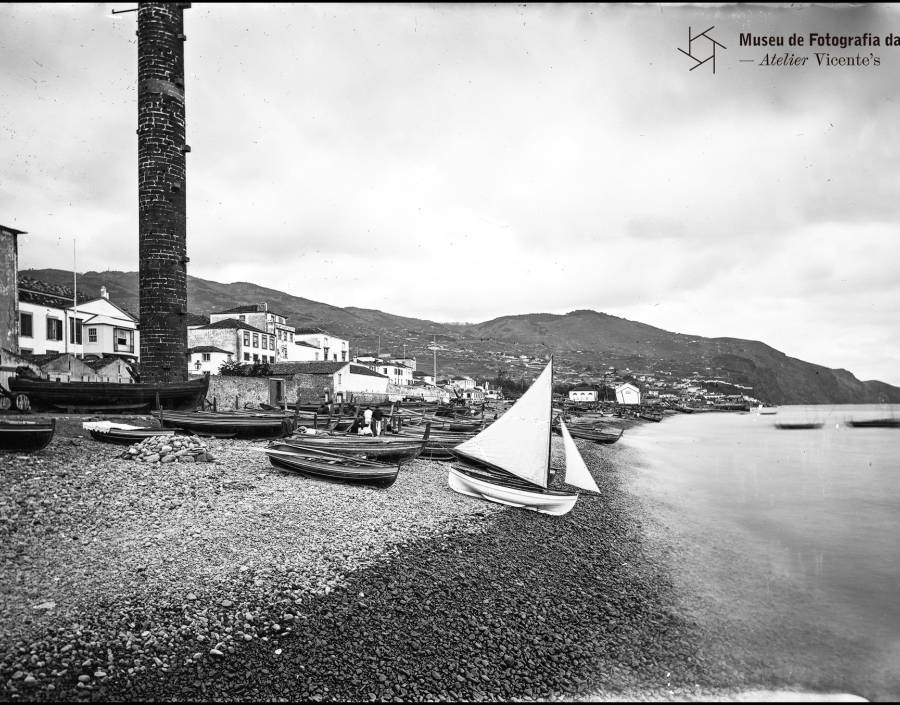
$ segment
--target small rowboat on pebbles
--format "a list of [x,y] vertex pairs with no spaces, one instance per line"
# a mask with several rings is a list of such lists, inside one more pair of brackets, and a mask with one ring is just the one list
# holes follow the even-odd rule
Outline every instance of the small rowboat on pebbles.
[[381,488],[387,488],[394,484],[399,472],[400,463],[392,464],[341,455],[318,450],[301,449],[283,442],[274,442],[264,450],[273,466],[319,479],[348,483],[368,485]]
[[52,418],[47,421],[18,420],[14,421],[0,421],[0,450],[23,452],[32,452],[40,450],[47,446],[52,439],[55,432],[56,420]]

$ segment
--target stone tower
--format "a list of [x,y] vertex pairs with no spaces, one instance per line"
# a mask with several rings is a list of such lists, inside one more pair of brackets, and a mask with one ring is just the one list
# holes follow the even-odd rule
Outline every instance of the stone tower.
[[26,232],[0,225],[0,347],[15,353],[19,353],[18,268],[18,245],[17,238]]
[[183,12],[191,3],[139,3],[137,23],[138,49],[139,260],[139,293],[141,382],[169,382],[186,381],[188,376],[187,343],[186,164],[185,117]]

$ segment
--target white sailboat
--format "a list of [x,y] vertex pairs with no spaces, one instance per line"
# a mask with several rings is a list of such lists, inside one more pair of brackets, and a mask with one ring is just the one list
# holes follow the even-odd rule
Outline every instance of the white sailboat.
[[[574,507],[578,493],[549,489],[552,400],[552,359],[524,395],[501,417],[474,437],[457,446],[454,451],[463,461],[450,467],[448,479],[449,486],[457,492],[499,503],[553,515],[564,515]],[[564,423],[560,420],[566,463],[565,483],[582,489],[600,492]]]

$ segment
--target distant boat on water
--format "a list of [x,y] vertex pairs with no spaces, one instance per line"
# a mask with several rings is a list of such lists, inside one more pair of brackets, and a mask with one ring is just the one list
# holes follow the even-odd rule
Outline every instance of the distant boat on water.
[[851,420],[847,421],[847,425],[851,427],[864,428],[900,428],[900,419],[896,418],[878,418],[880,419],[860,420]]
[[778,413],[777,407],[768,405],[760,404],[757,408],[757,413],[760,415],[773,415]]
[[799,422],[797,423],[778,423],[774,424],[775,428],[783,430],[800,430],[819,429],[824,426],[824,422]]

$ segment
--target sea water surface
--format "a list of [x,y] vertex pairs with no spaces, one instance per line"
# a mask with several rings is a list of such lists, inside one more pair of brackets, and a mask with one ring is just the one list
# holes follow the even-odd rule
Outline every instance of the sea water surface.
[[[900,699],[900,428],[848,428],[848,419],[900,418],[900,405],[836,406],[781,406],[775,415],[748,413],[681,414],[628,430],[621,440],[633,460],[624,471],[631,490],[641,499],[654,545],[671,547],[660,553],[674,576],[682,609],[709,633],[707,656],[734,672],[736,682],[849,692],[874,700]],[[778,423],[823,422],[819,430],[778,430]]]

